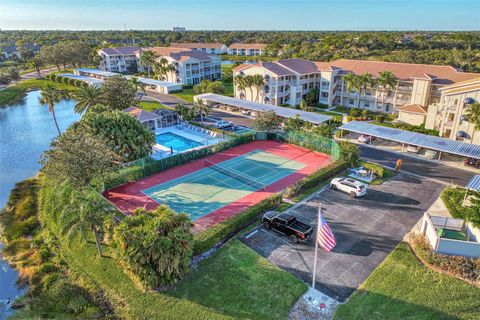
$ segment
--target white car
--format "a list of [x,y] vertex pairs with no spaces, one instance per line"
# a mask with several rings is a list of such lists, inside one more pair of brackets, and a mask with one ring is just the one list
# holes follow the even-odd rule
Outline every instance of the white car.
[[375,137],[367,135],[362,134],[362,135],[359,136],[357,140],[359,141],[357,142],[368,144],[372,141],[375,140]]
[[333,178],[330,184],[330,188],[334,190],[339,190],[348,193],[350,197],[354,198],[356,197],[360,197],[366,194],[367,190],[367,186],[363,183],[354,179],[346,177]]
[[231,127],[233,126],[233,123],[229,121],[221,120],[220,121],[216,121],[213,125],[215,127],[221,129]]
[[420,147],[413,145],[408,145],[407,148],[407,152],[414,153],[418,153],[420,151]]

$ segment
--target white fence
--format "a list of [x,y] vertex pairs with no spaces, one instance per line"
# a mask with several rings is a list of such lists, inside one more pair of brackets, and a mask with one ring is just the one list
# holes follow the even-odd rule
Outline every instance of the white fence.
[[[480,230],[475,228],[463,220],[436,216],[431,216],[426,212],[424,215],[421,225],[421,232],[425,236],[432,247],[433,250],[439,253],[451,255],[455,255],[469,257],[480,257]],[[443,228],[457,231],[461,231],[465,233],[467,237],[467,241],[443,238],[439,237],[437,232],[438,228]]]

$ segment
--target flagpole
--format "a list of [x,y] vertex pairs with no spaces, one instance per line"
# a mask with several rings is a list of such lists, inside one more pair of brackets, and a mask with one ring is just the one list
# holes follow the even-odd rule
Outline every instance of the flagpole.
[[315,248],[314,263],[312,279],[312,288],[315,289],[316,271],[317,264],[318,246],[318,235],[320,219],[321,209],[321,204],[319,204],[318,213],[317,230],[315,240]]

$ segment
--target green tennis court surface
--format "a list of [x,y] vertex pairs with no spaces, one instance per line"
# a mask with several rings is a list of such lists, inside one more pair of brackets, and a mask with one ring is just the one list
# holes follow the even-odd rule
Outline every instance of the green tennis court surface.
[[267,186],[305,167],[304,164],[261,150],[256,150],[235,158],[218,163],[222,168],[257,182],[253,186],[208,166],[200,170],[144,190],[142,192],[160,204],[165,204],[177,212],[184,212],[190,214],[192,221],[196,219],[238,200],[259,189],[258,183]]

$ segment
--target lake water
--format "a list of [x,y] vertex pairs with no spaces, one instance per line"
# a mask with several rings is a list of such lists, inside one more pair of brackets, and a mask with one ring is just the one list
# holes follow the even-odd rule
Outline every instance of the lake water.
[[[227,59],[226,60],[222,60],[221,63],[225,65],[232,65],[236,63],[236,61],[231,60]],[[254,64],[260,61],[258,60],[246,60],[242,61],[239,63],[250,64]]]
[[[38,100],[40,91],[32,91],[26,95],[22,101],[11,106],[0,109],[0,209],[5,206],[10,192],[16,183],[35,175],[41,166],[38,162],[43,151],[48,148],[52,139],[58,134],[52,117],[47,106],[41,106]],[[4,304],[10,299],[13,300],[24,293],[25,289],[18,289],[15,284],[18,275],[0,256],[0,320],[6,318],[12,311],[5,308]],[[70,124],[80,119],[80,115],[73,112],[74,100],[65,100],[56,105],[55,110],[58,123],[62,132],[70,126]]]

